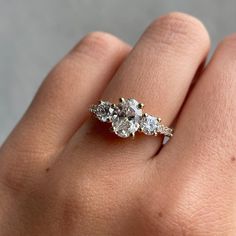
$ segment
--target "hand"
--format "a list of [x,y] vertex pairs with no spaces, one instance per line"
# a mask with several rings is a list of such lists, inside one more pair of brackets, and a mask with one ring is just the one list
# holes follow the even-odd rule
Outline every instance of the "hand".
[[[55,235],[108,236],[197,235],[217,236],[236,235],[236,96],[236,35],[227,37],[218,47],[210,63],[202,71],[202,66],[209,50],[209,37],[203,25],[193,17],[178,13],[171,13],[155,21],[148,28],[132,51],[128,45],[111,35],[99,32],[89,34],[54,68],[43,83],[29,109],[3,145],[0,151],[0,236]],[[105,124],[101,123],[90,117],[88,107],[102,98],[116,103],[119,97],[134,98],[145,104],[145,111],[160,117],[166,125],[176,124],[174,137],[162,148],[162,137],[138,135],[133,139],[122,139],[109,132]]]

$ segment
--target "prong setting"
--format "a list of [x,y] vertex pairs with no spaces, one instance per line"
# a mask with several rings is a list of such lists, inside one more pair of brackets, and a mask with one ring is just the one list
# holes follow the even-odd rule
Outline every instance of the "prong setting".
[[112,127],[110,127],[110,132],[114,133],[114,128]]
[[125,100],[122,96],[120,99],[119,97],[119,102],[122,103],[126,102],[125,101]]
[[134,132],[130,134],[130,137],[133,138],[135,137],[135,133]]
[[143,128],[141,127],[139,127],[138,131],[141,132],[143,132]]
[[138,109],[143,109],[144,108],[144,104],[143,103],[139,103],[138,105]]

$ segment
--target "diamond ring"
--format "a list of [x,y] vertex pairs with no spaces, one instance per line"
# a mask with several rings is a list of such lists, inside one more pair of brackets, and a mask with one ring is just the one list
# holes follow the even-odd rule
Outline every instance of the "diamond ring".
[[107,122],[112,124],[112,131],[120,137],[125,138],[130,137],[134,137],[136,132],[141,132],[147,135],[154,135],[163,134],[164,136],[171,137],[173,136],[173,129],[166,126],[161,123],[161,118],[153,116],[143,112],[144,104],[140,103],[134,99],[131,98],[129,99],[120,98],[118,104],[114,104],[107,101],[101,101],[96,105],[92,105],[90,108],[90,112],[93,113],[96,118],[102,122]]

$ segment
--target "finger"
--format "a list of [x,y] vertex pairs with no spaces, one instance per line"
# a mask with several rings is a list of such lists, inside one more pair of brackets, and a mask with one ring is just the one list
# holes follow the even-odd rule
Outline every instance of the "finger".
[[1,150],[4,157],[0,162],[1,170],[10,169],[1,163],[12,166],[10,171],[14,174],[23,164],[29,168],[37,168],[41,165],[48,165],[48,161],[53,160],[55,155],[64,145],[82,123],[88,114],[88,106],[95,101],[100,95],[124,58],[130,50],[130,47],[115,37],[106,33],[96,32],[88,35],[54,68],[43,83],[31,105],[22,119],[10,136]]
[[[160,116],[166,125],[170,125],[178,112],[185,98],[192,80],[199,66],[204,59],[207,53],[209,45],[209,40],[207,32],[201,23],[193,17],[179,13],[172,13],[159,19],[150,25],[150,26],[143,35],[132,52],[121,66],[116,75],[109,85],[102,97],[105,100],[117,103],[118,97],[130,98],[134,98],[145,104],[145,111],[156,116]],[[106,127],[102,124],[95,123],[88,121],[82,128],[72,142],[82,156],[86,154],[91,156],[95,153],[107,159],[107,155],[114,155],[127,157],[127,155],[135,157],[142,156],[146,159],[156,153],[161,144],[162,140],[152,137],[136,136],[135,140],[116,138],[115,135],[109,135]]]
[[[182,213],[178,210],[176,214],[182,214],[182,218],[186,219],[191,216],[190,224],[194,223],[195,229],[190,233],[202,235],[207,228],[209,232],[215,232],[215,234],[230,235],[228,230],[232,230],[232,236],[236,233],[235,218],[236,174],[235,170],[236,146],[236,95],[236,73],[235,69],[236,65],[236,34],[225,39],[218,47],[211,61],[192,92],[182,112],[178,121],[174,138],[168,148],[163,150],[158,159],[159,174],[161,179],[169,182],[175,188],[168,191],[174,200],[176,196],[185,196],[180,203],[182,207]],[[167,191],[167,189],[161,189],[160,191]]]

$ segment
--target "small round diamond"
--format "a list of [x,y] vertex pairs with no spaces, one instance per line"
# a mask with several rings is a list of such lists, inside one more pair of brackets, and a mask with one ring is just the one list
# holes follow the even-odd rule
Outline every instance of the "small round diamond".
[[158,121],[159,120],[155,117],[150,115],[147,115],[143,116],[140,122],[140,128],[142,131],[144,133],[148,135],[152,135],[156,133],[160,124]]
[[172,137],[173,135],[173,130],[170,128],[163,125],[160,125],[159,129],[157,131],[158,133],[163,134],[168,137]]
[[112,103],[108,102],[101,101],[100,104],[96,105],[94,105],[91,109],[91,110],[96,116],[100,121],[105,122],[110,122],[116,114],[116,108]]
[[135,133],[138,129],[139,128],[139,124],[133,119],[129,120],[128,118],[124,117],[117,117],[117,118],[113,120],[112,125],[114,133],[118,135],[119,137],[126,138],[130,136]]

